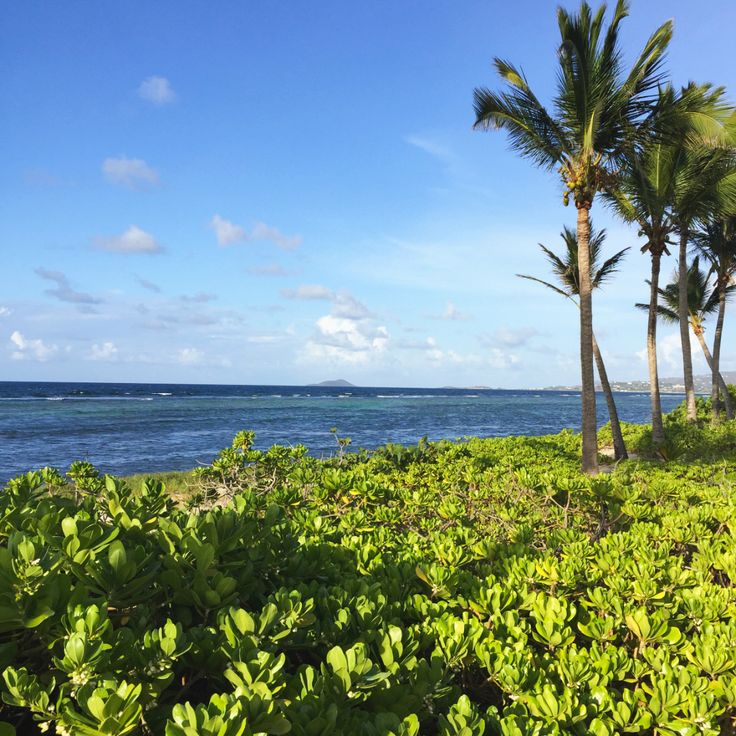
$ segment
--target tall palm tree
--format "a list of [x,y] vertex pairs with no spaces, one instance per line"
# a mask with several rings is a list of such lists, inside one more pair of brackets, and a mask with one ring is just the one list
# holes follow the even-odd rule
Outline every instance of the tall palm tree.
[[733,111],[723,100],[723,89],[691,84],[681,92],[681,98],[690,95],[695,99],[700,98],[700,114],[696,120],[708,119],[711,124],[705,133],[699,126],[689,132],[679,143],[680,153],[677,158],[678,164],[674,172],[676,179],[673,189],[672,215],[679,235],[678,271],[680,275],[679,294],[679,321],[683,361],[683,371],[686,394],[687,419],[694,422],[697,418],[688,324],[687,249],[693,224],[719,215],[736,212],[736,159],[729,125]]
[[[723,136],[722,111],[719,104],[714,104],[713,90],[708,86],[689,85],[676,94],[670,86],[660,89],[650,138],[629,147],[621,163],[617,188],[609,188],[604,195],[623,219],[639,226],[639,236],[646,238],[641,252],[648,252],[651,258],[650,295],[647,328],[647,349],[652,417],[652,439],[655,446],[663,444],[665,439],[662,416],[656,344],[660,268],[662,255],[670,255],[669,248],[677,231],[678,223],[683,224],[678,204],[687,201],[687,191],[697,192],[693,181],[697,176],[696,158],[689,149],[698,142],[714,141]],[[698,207],[681,208],[692,217],[704,211],[706,207],[699,202]],[[689,335],[683,343],[689,345]]]
[[671,235],[674,229],[667,207],[670,196],[672,161],[672,149],[661,141],[653,138],[650,142],[638,150],[632,150],[621,168],[618,188],[609,192],[607,196],[622,219],[639,226],[639,235],[647,240],[640,250],[650,255],[651,263],[649,313],[647,327],[647,350],[652,420],[652,441],[655,446],[663,445],[665,439],[661,403],[656,346],[658,288],[662,256],[670,253]]
[[[698,340],[709,368],[714,369],[713,358],[704,337],[704,322],[706,317],[718,311],[720,299],[719,288],[708,283],[710,274],[700,269],[699,257],[695,257],[687,271],[685,281],[687,289],[687,311],[688,325]],[[680,323],[680,286],[682,282],[679,271],[675,271],[671,282],[657,291],[661,299],[657,308],[658,316],[670,323]],[[724,393],[728,414],[732,415],[730,396],[723,377],[718,371],[714,377],[718,386]],[[728,284],[723,291],[724,299],[728,299],[736,290],[736,285]],[[649,304],[635,304],[639,309],[649,310]]]
[[[547,259],[560,286],[555,285],[530,275],[516,274],[521,278],[537,282],[571,300],[575,305],[579,306],[575,297],[579,296],[580,284],[578,265],[578,243],[576,233],[565,225],[561,236],[566,247],[561,257],[543,245],[539,244]],[[618,266],[629,248],[621,250],[601,264],[602,248],[606,235],[606,230],[596,232],[591,221],[589,246],[590,250],[591,284],[593,289],[597,288],[618,270]],[[613,395],[600,349],[593,332],[593,350],[603,393],[607,404],[611,425],[614,448],[615,460],[627,459],[628,456]]]
[[[695,250],[710,263],[711,271],[715,277],[718,297],[718,312],[713,342],[712,367],[712,381],[711,396],[714,420],[718,420],[720,361],[721,342],[728,290],[736,274],[736,218],[729,218],[704,224],[702,228],[694,234],[693,243]],[[723,395],[727,419],[733,418],[733,411],[728,391],[724,391]]]
[[563,197],[565,204],[572,197],[577,210],[580,324],[580,350],[582,394],[582,471],[593,474],[598,472],[593,350],[589,213],[597,193],[608,188],[625,148],[650,114],[661,82],[664,54],[672,34],[672,23],[666,22],[652,35],[628,72],[624,71],[619,36],[620,22],[628,15],[629,5],[626,0],[618,0],[610,24],[604,29],[606,8],[603,4],[594,14],[588,2],[582,2],[576,14],[559,7],[557,13],[560,38],[557,91],[551,113],[536,97],[522,72],[506,61],[495,58],[495,68],[507,86],[505,92],[497,93],[485,88],[474,90],[475,127],[482,129],[500,128],[507,131],[513,148],[536,164],[548,169],[557,168],[566,188]]

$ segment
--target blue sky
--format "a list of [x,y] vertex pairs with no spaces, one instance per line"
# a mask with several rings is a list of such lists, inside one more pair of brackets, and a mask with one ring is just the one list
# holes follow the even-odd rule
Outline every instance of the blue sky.
[[[477,85],[498,86],[489,62],[498,55],[522,66],[537,94],[547,102],[553,93],[556,41],[555,2],[308,2],[29,2],[7,4],[0,33],[0,148],[0,236],[4,255],[0,294],[0,379],[301,384],[340,376],[360,385],[528,387],[578,382],[576,313],[562,298],[513,276],[519,272],[546,275],[537,242],[558,248],[561,227],[574,224],[575,209],[562,207],[559,182],[509,151],[504,133],[472,132],[472,90]],[[676,32],[667,64],[674,82],[711,81],[736,90],[736,67],[731,63],[736,7],[730,0],[712,0],[705,6],[685,0],[635,1],[622,30],[625,52],[632,56],[659,23],[674,17]],[[636,232],[615,221],[598,202],[592,216],[609,231],[608,252],[633,246],[619,276],[595,297],[596,330],[613,379],[643,379],[645,318],[632,304],[646,299],[647,258],[638,253]],[[677,336],[666,326],[661,331],[662,374],[678,375]],[[736,320],[725,321],[724,369],[736,370]]]

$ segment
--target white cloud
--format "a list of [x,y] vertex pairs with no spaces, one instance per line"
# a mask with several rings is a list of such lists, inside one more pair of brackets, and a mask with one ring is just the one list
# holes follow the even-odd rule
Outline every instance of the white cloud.
[[132,189],[140,189],[149,186],[156,186],[159,182],[159,173],[142,159],[130,159],[124,156],[114,158],[106,158],[102,165],[102,171],[106,179],[111,183],[123,186]]
[[77,291],[72,288],[65,274],[58,271],[53,271],[40,267],[35,269],[35,273],[43,279],[58,284],[55,288],[45,290],[45,293],[58,299],[65,302],[80,304],[99,304],[101,300],[89,294]]
[[93,344],[88,357],[89,360],[105,362],[110,362],[116,360],[118,353],[118,349],[113,342],[109,341],[100,344]]
[[126,357],[126,363],[135,364],[166,366],[176,365],[181,366],[196,366],[200,368],[211,368],[222,369],[232,368],[233,363],[230,358],[222,356],[211,358],[202,351],[196,348],[188,347],[171,352],[158,350],[153,352],[142,352]]
[[441,160],[447,162],[453,159],[453,153],[446,147],[434,140],[425,136],[417,135],[409,135],[404,139],[407,143],[427,153],[432,156]]
[[283,289],[281,293],[287,299],[323,301],[332,301],[332,316],[354,320],[366,319],[372,315],[366,306],[355,298],[351,293],[344,289],[336,292],[322,285],[316,284],[304,284],[294,289]]
[[6,317],[11,315],[13,311],[9,308],[4,306],[0,306],[0,318]]
[[215,214],[210,221],[210,227],[214,230],[219,246],[225,246],[248,240],[248,236],[244,228],[229,221],[223,218],[219,214]]
[[385,352],[389,341],[389,334],[385,326],[373,326],[361,321],[329,315],[325,315],[316,321],[317,332],[306,344],[303,357],[309,361],[321,362],[325,361],[352,364],[365,364]]
[[161,253],[164,249],[156,240],[153,236],[135,225],[131,225],[125,232],[120,235],[107,237],[100,237],[95,240],[95,248],[109,252],[131,254],[150,254]]
[[657,343],[657,349],[660,365],[660,377],[662,374],[662,370],[664,370],[681,375],[683,369],[681,341],[679,333],[672,333],[660,338]]
[[10,356],[14,360],[24,360],[29,359],[41,362],[47,362],[58,350],[57,345],[49,345],[45,343],[40,339],[27,339],[19,331],[15,331],[10,335],[10,340],[13,346],[13,351]]
[[161,106],[174,102],[176,99],[176,94],[167,78],[158,76],[149,76],[140,85],[138,89],[138,93],[141,98],[151,102],[156,105]]
[[399,341],[395,346],[403,350],[423,351],[426,360],[446,366],[474,366],[479,367],[486,366],[496,369],[503,369],[512,367],[519,363],[519,358],[515,355],[494,347],[487,357],[474,353],[463,354],[451,349],[443,349],[432,335],[421,341]]
[[489,364],[492,368],[501,369],[506,369],[519,364],[520,360],[516,355],[498,348],[492,348],[490,353]]
[[469,315],[458,310],[452,302],[448,302],[444,315],[444,319],[451,321],[464,321],[470,319],[470,315]]
[[[411,340],[401,339],[395,342],[394,344],[398,349],[405,350],[419,351],[428,350],[436,348],[436,339],[430,336],[424,340]],[[413,332],[419,331],[415,329],[410,330]]]
[[377,324],[367,307],[345,290],[336,293],[325,287],[318,285],[304,285],[291,293],[291,298],[327,300],[332,302],[330,314],[321,317],[316,321],[314,333],[305,345],[300,358],[308,362],[324,362],[350,364],[363,364],[380,359],[385,353],[389,344],[389,333],[385,326]]
[[466,321],[473,318],[471,316],[458,310],[456,306],[450,301],[448,301],[444,312],[440,315],[429,315],[429,319],[451,321]]
[[299,247],[302,241],[301,235],[288,236],[280,232],[277,228],[258,222],[254,227],[250,237],[254,240],[270,240],[280,248],[284,250],[294,250]]
[[422,341],[400,341],[396,343],[396,347],[402,350],[420,351],[424,351],[424,359],[438,364],[453,365],[483,365],[483,359],[479,356],[475,354],[460,354],[453,350],[443,350],[439,345],[435,337],[430,336]]
[[330,289],[324,286],[316,284],[305,284],[293,289],[285,289],[281,292],[284,297],[289,299],[306,300],[325,300],[330,301],[335,299],[335,293]]
[[525,327],[514,329],[503,327],[495,331],[490,338],[486,335],[480,336],[481,342],[488,343],[495,343],[507,347],[521,347],[528,343],[530,339],[540,334],[539,331],[531,327]]
[[437,362],[442,362],[445,356],[444,352],[440,349],[436,339],[430,335],[423,345],[423,349],[426,350],[427,359]]
[[301,235],[287,236],[277,229],[262,222],[257,222],[249,234],[244,227],[215,214],[210,221],[209,225],[214,231],[219,245],[223,247],[234,244],[262,240],[267,240],[272,242],[278,247],[284,250],[294,250],[302,243]]
[[282,341],[282,340],[286,339],[287,335],[251,335],[246,338],[246,342],[253,344],[270,344]]
[[179,363],[186,365],[192,365],[201,363],[204,358],[204,354],[200,349],[190,347],[181,349],[177,353],[177,358]]
[[345,290],[342,290],[334,296],[333,313],[336,316],[356,320],[365,319],[372,316],[367,307]]
[[[679,332],[658,335],[657,343],[658,371],[660,378],[674,378],[683,381],[683,365],[681,341]],[[708,368],[696,340],[691,334],[691,349],[694,373],[709,373]],[[635,354],[643,363],[647,363],[647,352],[645,347]]]

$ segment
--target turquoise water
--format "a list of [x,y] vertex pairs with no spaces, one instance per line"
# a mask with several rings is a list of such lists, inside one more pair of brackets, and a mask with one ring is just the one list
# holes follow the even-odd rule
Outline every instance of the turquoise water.
[[[332,455],[337,447],[329,428],[336,427],[340,436],[353,438],[352,448],[372,448],[388,442],[415,444],[423,435],[433,440],[474,436],[537,435],[557,432],[564,428],[580,429],[580,398],[578,392],[439,389],[359,388],[136,384],[0,382],[0,482],[28,470],[48,465],[64,469],[75,459],[89,460],[105,472],[114,474],[187,469],[207,463],[242,429],[256,430],[259,449],[275,444],[305,444],[314,456]],[[642,393],[620,393],[616,398],[622,420],[634,422],[649,421],[649,397]],[[668,412],[682,400],[681,396],[663,395],[663,409]],[[598,397],[599,424],[607,422],[605,402]]]

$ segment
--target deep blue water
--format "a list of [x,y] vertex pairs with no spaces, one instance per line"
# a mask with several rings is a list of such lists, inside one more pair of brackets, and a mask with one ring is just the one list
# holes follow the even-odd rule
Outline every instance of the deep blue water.
[[[580,393],[554,391],[363,388],[85,383],[46,383],[0,382],[0,483],[22,472],[48,465],[64,469],[75,459],[89,460],[105,472],[114,474],[187,469],[211,461],[218,451],[229,444],[234,434],[241,429],[255,429],[259,449],[275,444],[304,444],[317,456],[333,454],[337,446],[329,428],[336,427],[340,436],[353,438],[352,448],[372,448],[387,442],[414,444],[425,434],[430,440],[471,436],[537,435],[557,432],[564,428],[580,429]],[[649,397],[642,393],[617,393],[617,403],[621,419],[632,422],[649,421]],[[682,400],[679,395],[662,395],[663,410],[669,411]],[[607,422],[605,402],[598,396],[599,423]]]

